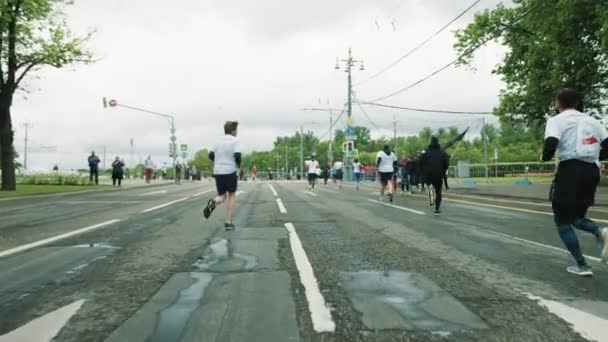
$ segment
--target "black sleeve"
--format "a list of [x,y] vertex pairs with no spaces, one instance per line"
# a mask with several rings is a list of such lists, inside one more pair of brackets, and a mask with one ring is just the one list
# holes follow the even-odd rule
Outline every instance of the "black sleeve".
[[559,143],[558,139],[554,137],[549,137],[545,139],[542,156],[542,161],[547,161],[552,160],[554,156]]
[[448,170],[449,166],[449,157],[447,153],[444,153],[443,156],[443,166],[442,164],[444,175],[447,170]]
[[239,152],[235,153],[234,152],[234,156],[237,166],[240,167],[241,165],[241,153]]
[[214,162],[215,158],[215,155],[213,151],[210,151],[208,156],[210,160]]
[[605,139],[601,144],[600,156],[600,160],[604,160],[608,159],[608,139]]
[[381,162],[381,157],[379,157],[378,156],[376,166],[377,164],[378,168]]

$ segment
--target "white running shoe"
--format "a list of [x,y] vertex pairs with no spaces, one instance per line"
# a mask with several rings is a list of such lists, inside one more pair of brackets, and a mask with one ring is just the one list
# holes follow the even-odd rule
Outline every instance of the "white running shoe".
[[605,227],[600,230],[600,235],[603,241],[602,251],[601,254],[601,258],[602,262],[608,263],[608,228]]
[[583,266],[575,265],[567,268],[567,272],[573,274],[585,277],[589,277],[593,276],[593,272],[589,266]]

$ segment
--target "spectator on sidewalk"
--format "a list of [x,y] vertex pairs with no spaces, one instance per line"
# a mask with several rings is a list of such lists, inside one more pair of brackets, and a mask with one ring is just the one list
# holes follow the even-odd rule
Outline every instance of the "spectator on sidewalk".
[[177,183],[179,183],[181,181],[182,173],[182,166],[179,161],[176,161],[175,168],[175,178]]
[[124,174],[124,166],[125,166],[124,162],[120,160],[119,156],[116,156],[115,159],[112,164],[112,176],[113,186],[114,186],[118,185],[120,188]]
[[90,173],[90,182],[93,182],[93,178],[95,180],[95,184],[98,185],[99,183],[98,177],[99,175],[98,166],[99,168],[100,159],[96,156],[95,151],[92,151],[90,156],[88,158],[88,162]]
[[154,163],[152,160],[150,154],[145,161],[144,163],[145,173],[145,182],[148,184],[150,184],[153,174],[154,168]]

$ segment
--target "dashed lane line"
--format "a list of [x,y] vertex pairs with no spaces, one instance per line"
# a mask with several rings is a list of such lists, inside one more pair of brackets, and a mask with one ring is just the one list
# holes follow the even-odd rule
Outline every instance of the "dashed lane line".
[[28,250],[37,247],[70,237],[90,231],[111,225],[120,221],[119,219],[114,219],[100,223],[65,233],[30,243],[13,248],[0,252],[0,258]]
[[417,210],[404,207],[390,204],[381,202],[376,200],[370,199],[368,199],[368,201],[386,206],[393,208],[402,210],[414,213],[420,215],[425,215],[426,213]]
[[292,223],[286,223],[285,226],[289,233],[290,244],[301,282],[304,287],[313,326],[313,329],[317,332],[333,332],[335,329],[335,324],[332,318],[330,310],[326,303],[324,298],[321,293],[311,264],[307,256],[302,244]]
[[145,210],[141,211],[141,213],[147,213],[166,207],[180,202],[185,201],[191,198],[192,197],[185,197],[179,199],[162,204]]
[[281,199],[279,198],[277,198],[276,201],[280,211],[282,214],[286,214],[287,212],[287,211]]
[[278,197],[278,194],[274,188],[272,184],[268,184],[269,187],[275,197]]

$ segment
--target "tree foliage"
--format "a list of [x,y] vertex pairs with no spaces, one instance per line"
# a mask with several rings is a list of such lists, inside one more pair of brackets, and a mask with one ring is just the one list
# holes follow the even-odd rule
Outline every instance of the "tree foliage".
[[83,37],[75,37],[70,31],[66,22],[65,7],[72,4],[72,0],[0,0],[0,142],[2,166],[2,190],[15,190],[15,180],[13,154],[13,145],[14,133],[12,127],[11,108],[15,91],[21,87],[24,80],[33,72],[45,66],[60,68],[75,62],[90,62],[92,57],[90,53],[83,46],[90,34]]
[[494,40],[507,47],[508,51],[500,64],[494,70],[506,84],[500,95],[500,102],[494,112],[503,120],[519,121],[538,129],[544,125],[546,116],[553,113],[553,101],[557,90],[563,87],[574,87],[585,94],[585,105],[587,110],[599,115],[607,115],[608,107],[605,98],[608,87],[608,1],[588,0],[563,0],[557,1],[535,0],[513,0],[513,7],[508,7],[502,4],[491,10],[486,10],[476,14],[474,22],[456,33],[457,41],[455,48],[463,56],[459,64],[472,65],[472,52],[487,41]]

